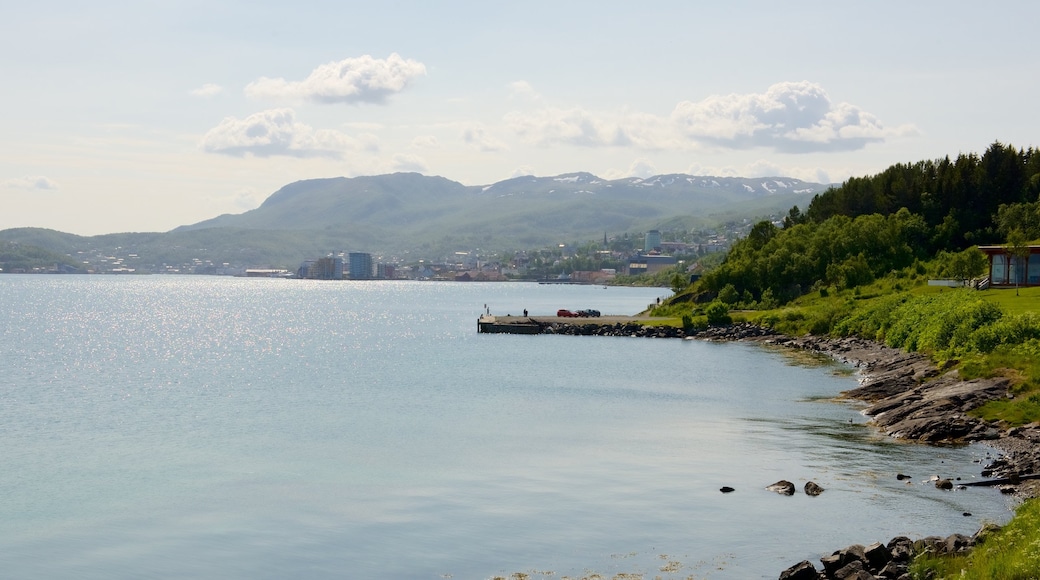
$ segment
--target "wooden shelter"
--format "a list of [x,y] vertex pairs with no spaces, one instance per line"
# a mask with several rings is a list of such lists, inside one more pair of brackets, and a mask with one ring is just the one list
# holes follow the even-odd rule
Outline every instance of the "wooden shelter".
[[987,255],[989,262],[989,275],[990,287],[1040,286],[1040,245],[1030,245],[1028,260],[1013,257],[1007,246],[1003,245],[995,245],[993,246],[979,246],[980,250]]

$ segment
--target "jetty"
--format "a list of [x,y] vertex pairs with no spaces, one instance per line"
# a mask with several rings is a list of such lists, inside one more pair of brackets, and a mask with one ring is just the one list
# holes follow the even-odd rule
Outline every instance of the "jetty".
[[656,321],[665,319],[646,316],[612,316],[588,317],[528,316],[498,316],[485,314],[478,318],[477,327],[478,333],[534,334],[555,333],[562,327],[573,327],[588,330],[597,329],[601,327],[609,327],[624,326],[630,324],[652,325]]

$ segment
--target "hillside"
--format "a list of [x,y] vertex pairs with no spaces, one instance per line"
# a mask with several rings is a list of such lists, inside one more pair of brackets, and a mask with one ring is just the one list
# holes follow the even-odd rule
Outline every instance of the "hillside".
[[512,250],[599,239],[606,233],[640,232],[654,228],[691,228],[712,226],[724,220],[762,217],[783,213],[794,204],[805,208],[813,196],[828,186],[782,177],[755,179],[665,175],[644,179],[604,180],[586,172],[549,177],[520,177],[485,186],[467,186],[444,178],[407,172],[389,175],[302,180],[282,187],[255,209],[239,214],[226,214],[165,233],[126,233],[84,237],[32,227],[0,231],[0,239],[39,247],[64,254],[119,255],[134,254],[140,265],[179,264],[198,259],[258,266],[295,267],[303,259],[338,250],[353,250],[411,259],[437,259],[459,250]]

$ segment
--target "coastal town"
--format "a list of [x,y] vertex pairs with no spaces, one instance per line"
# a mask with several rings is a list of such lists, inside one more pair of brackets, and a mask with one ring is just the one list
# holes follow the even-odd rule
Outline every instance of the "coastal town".
[[650,230],[646,232],[603,237],[601,241],[581,243],[561,243],[551,247],[504,252],[494,252],[475,249],[462,250],[433,259],[355,251],[330,251],[321,256],[303,257],[296,266],[248,263],[244,261],[224,261],[210,256],[212,252],[200,251],[199,256],[180,262],[154,262],[135,248],[84,248],[69,252],[64,263],[35,264],[0,259],[0,273],[61,274],[105,274],[120,275],[139,274],[201,275],[334,280],[385,280],[496,281],[531,280],[584,284],[606,284],[619,276],[630,277],[649,275],[681,266],[692,273],[699,269],[698,261],[706,257],[720,258],[737,239],[747,235],[752,223],[747,219],[705,231],[672,231]]

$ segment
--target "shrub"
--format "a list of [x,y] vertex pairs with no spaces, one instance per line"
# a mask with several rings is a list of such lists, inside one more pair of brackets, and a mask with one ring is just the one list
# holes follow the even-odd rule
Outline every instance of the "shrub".
[[705,307],[705,313],[707,317],[707,322],[711,325],[719,325],[731,323],[731,319],[728,313],[728,306],[721,301],[717,300]]

